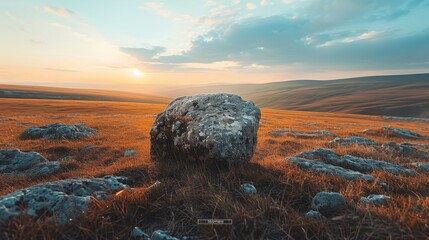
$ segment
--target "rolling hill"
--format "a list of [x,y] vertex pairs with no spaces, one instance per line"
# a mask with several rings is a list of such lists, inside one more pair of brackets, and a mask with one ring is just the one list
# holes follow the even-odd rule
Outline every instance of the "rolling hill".
[[249,84],[217,85],[194,87],[189,87],[166,92],[161,94],[170,97],[175,97],[185,95],[193,95],[199,93],[217,93],[221,92],[239,94],[244,98],[252,100],[259,106],[263,108],[325,112],[333,112],[354,113],[376,115],[408,116],[417,117],[429,117],[429,74],[415,74],[411,75],[374,76],[332,80],[304,80],[277,82],[261,84]]

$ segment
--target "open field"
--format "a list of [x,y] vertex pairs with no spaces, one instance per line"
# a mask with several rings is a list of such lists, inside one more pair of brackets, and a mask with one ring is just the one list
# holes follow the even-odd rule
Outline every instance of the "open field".
[[[362,133],[365,128],[378,129],[389,126],[408,129],[429,137],[429,123],[386,120],[378,116],[331,113],[304,112],[285,110],[262,109],[257,149],[251,163],[227,169],[208,169],[201,166],[189,166],[184,164],[158,165],[151,161],[149,131],[157,113],[166,107],[162,104],[86,101],[25,99],[2,98],[0,102],[0,149],[16,148],[26,151],[37,151],[52,161],[69,156],[73,156],[62,164],[63,172],[42,178],[16,177],[0,177],[0,196],[39,183],[74,177],[98,177],[108,175],[127,176],[134,191],[126,191],[112,199],[98,202],[86,213],[87,217],[62,226],[42,221],[34,222],[26,218],[14,219],[5,229],[16,239],[127,239],[135,225],[149,232],[158,229],[168,230],[175,236],[197,236],[201,239],[307,239],[425,239],[429,236],[429,173],[421,172],[415,176],[399,176],[380,171],[372,174],[379,180],[388,184],[388,188],[360,180],[348,181],[339,177],[317,174],[303,170],[288,162],[284,157],[295,155],[302,151],[321,147],[330,148],[341,154],[348,154],[402,164],[425,161],[415,157],[393,155],[362,146],[332,146],[327,143],[334,138],[329,136],[305,138],[289,135],[271,134],[272,130],[291,129],[299,131],[327,130],[340,137],[355,135],[367,137],[382,143],[393,141],[399,143],[408,142],[429,144],[429,140],[410,140],[381,133],[377,134]],[[85,122],[87,126],[97,129],[99,135],[79,140],[20,140],[19,135],[29,126],[56,122],[67,123]],[[339,191],[347,198],[348,206],[343,214],[326,220],[312,220],[304,217],[313,196],[320,191]],[[374,206],[364,205],[359,202],[360,197],[375,193],[388,195],[392,200],[385,206]],[[234,221],[232,226],[202,226],[196,224],[198,218],[229,218]],[[252,182],[259,191],[255,196],[246,196],[238,189],[241,183]],[[144,189],[158,180],[163,184],[150,193]],[[126,149],[134,149],[139,153],[135,156],[123,157]],[[93,149],[88,151],[83,148],[93,144]]]

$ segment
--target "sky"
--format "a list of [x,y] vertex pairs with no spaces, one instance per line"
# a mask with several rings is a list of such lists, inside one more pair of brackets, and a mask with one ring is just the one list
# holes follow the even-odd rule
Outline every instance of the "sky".
[[219,0],[144,1],[94,0],[89,1],[63,0],[0,0],[0,84],[21,84],[126,90],[139,90],[153,84],[166,86],[217,83],[256,83],[302,79],[331,79],[372,75],[419,73],[429,72],[429,1],[421,0]]

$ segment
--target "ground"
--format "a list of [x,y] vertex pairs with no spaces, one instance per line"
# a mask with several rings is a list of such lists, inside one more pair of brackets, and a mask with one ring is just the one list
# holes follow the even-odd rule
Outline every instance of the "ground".
[[[122,192],[110,200],[96,202],[84,219],[75,220],[64,226],[60,226],[44,221],[35,222],[27,218],[15,219],[0,231],[8,231],[13,239],[127,239],[134,227],[138,226],[149,233],[157,229],[168,230],[175,236],[197,236],[201,239],[293,239],[426,239],[429,235],[429,174],[422,172],[415,176],[397,176],[384,172],[373,173],[379,180],[388,183],[389,189],[363,181],[348,181],[338,177],[317,174],[300,169],[284,158],[319,147],[328,147],[340,153],[404,164],[424,161],[412,157],[391,155],[384,152],[374,151],[373,147],[351,146],[334,146],[327,144],[333,138],[329,136],[307,138],[272,134],[272,130],[291,129],[301,131],[327,130],[340,137],[359,135],[384,143],[391,141],[429,144],[429,140],[409,140],[381,133],[377,134],[362,133],[365,128],[379,129],[385,126],[405,128],[429,137],[429,123],[394,121],[375,116],[262,109],[257,149],[251,163],[226,169],[211,169],[201,166],[191,166],[184,164],[157,165],[150,158],[150,128],[158,112],[162,111],[167,105],[158,104],[56,100],[0,99],[0,149],[16,148],[26,151],[37,151],[52,161],[71,156],[69,160],[63,162],[61,173],[40,178],[12,177],[0,177],[0,196],[39,183],[74,177],[96,177],[108,175],[129,176],[131,186],[137,190]],[[84,122],[98,131],[98,135],[80,140],[20,140],[19,135],[29,126],[46,124],[55,122],[68,123]],[[313,196],[319,191],[338,191],[346,197],[349,206],[342,214],[326,220],[311,220],[304,217]],[[389,195],[391,199],[387,206],[378,207],[362,205],[358,199],[373,193]],[[228,218],[233,220],[233,226],[202,226],[196,224],[198,218]],[[245,196],[238,187],[243,183],[253,183],[259,192],[253,196]],[[160,186],[149,192],[145,188],[159,179]],[[137,155],[124,157],[124,151],[137,150]],[[92,144],[92,149],[84,148]]]

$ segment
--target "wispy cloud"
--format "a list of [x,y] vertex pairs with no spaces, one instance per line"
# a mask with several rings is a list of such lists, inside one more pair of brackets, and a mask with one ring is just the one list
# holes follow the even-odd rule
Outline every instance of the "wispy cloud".
[[49,6],[45,6],[43,9],[44,12],[54,14],[58,16],[65,17],[67,17],[75,14],[76,13],[71,10],[64,8]]
[[246,6],[247,9],[252,10],[256,9],[258,7],[253,3],[247,3]]

